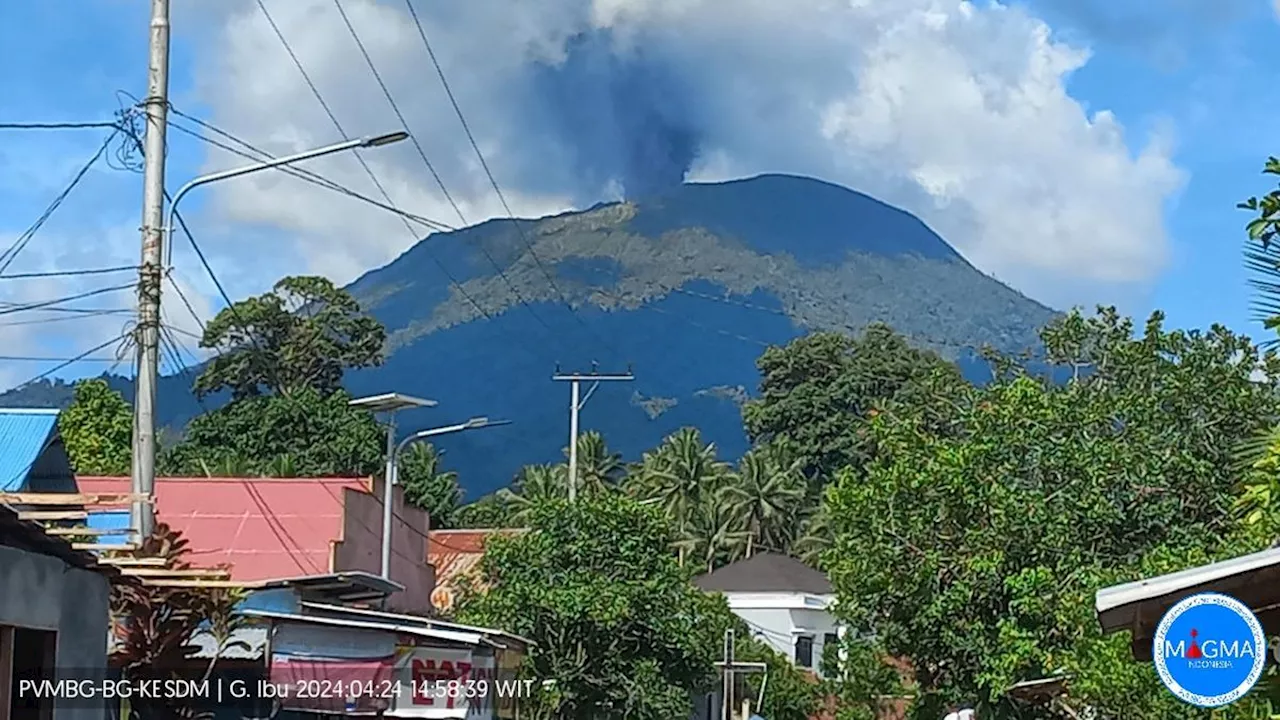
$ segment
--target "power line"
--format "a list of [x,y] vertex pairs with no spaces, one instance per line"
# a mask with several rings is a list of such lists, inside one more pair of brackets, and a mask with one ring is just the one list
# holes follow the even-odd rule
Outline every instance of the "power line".
[[127,289],[135,287],[136,283],[100,288],[65,297],[22,305],[7,303],[8,307],[0,308],[0,315],[11,314],[24,311],[41,309],[54,305]]
[[520,221],[515,217],[503,192],[476,141],[466,118],[460,107],[444,72],[432,48],[424,27],[413,6],[411,0],[406,0],[406,4],[425,47],[445,91],[475,154],[499,201],[534,263],[546,278],[551,288],[559,297],[572,316],[586,331],[597,339],[608,349],[620,355],[615,346],[587,324],[575,310],[535,251],[534,245],[529,239]]
[[[8,327],[32,325],[42,325],[55,322],[86,319],[105,316],[132,313],[134,311],[127,309],[101,309],[78,314],[70,314],[57,317],[18,321],[0,322],[0,327]],[[55,308],[44,308],[37,311],[45,312],[70,309],[53,307]]]
[[136,271],[139,267],[135,265],[59,271],[36,272],[9,274],[0,274],[0,279],[21,279],[55,277],[67,277],[106,274],[128,271]]
[[[334,0],[335,5],[356,45],[402,127],[408,130],[409,124],[398,105],[342,6],[340,0]],[[482,242],[475,245],[495,269],[499,277],[511,290],[517,301],[550,333],[555,334],[552,329],[521,293]],[[437,184],[446,200],[458,216],[463,226],[469,224],[461,209],[448,190],[443,180],[430,161],[415,135],[409,134],[420,158]]]
[[120,133],[120,127],[113,125],[114,129],[87,162],[78,170],[64,190],[59,193],[36,221],[24,231],[4,253],[0,253],[0,273],[5,272],[20,252],[25,248],[32,238],[59,207],[89,171],[102,157],[114,139]]
[[[372,60],[363,43],[342,6],[341,0],[333,0],[337,10],[354,41],[402,127],[408,130],[409,124]],[[455,211],[464,226],[468,224],[461,210],[450,194],[442,179],[430,161],[416,136],[411,133],[409,137],[419,156],[429,171],[447,201]]]
[[[301,62],[265,6],[263,0],[257,0],[257,5],[270,25],[314,96],[342,137],[349,140],[349,137],[312,80]],[[493,316],[480,305],[465,289],[457,279],[433,253],[428,252],[428,255],[450,281],[451,286],[486,319],[492,320]],[[358,152],[355,155],[388,205],[395,206],[385,188]],[[420,239],[407,220],[401,215],[401,220],[416,242]]]
[[119,358],[111,357],[63,357],[21,356],[5,355],[0,355],[0,361],[29,362],[116,362]]
[[52,130],[75,129],[95,129],[118,128],[118,122],[111,122],[101,121],[99,122],[0,122],[0,130]]
[[64,360],[57,365],[43,372],[20,384],[14,387],[20,388],[43,379],[77,362],[83,361],[93,354],[102,350],[115,343],[129,339],[131,333],[126,333],[111,339],[85,351],[77,356]]
[[[287,166],[279,166],[275,169],[305,182],[337,192],[395,214],[421,225],[431,231],[450,231],[456,229],[447,224],[394,207],[352,190],[319,174],[309,170]],[[173,129],[237,156],[257,162],[276,159],[274,156],[227,132],[207,122],[183,113],[175,108],[170,108],[172,113],[191,121],[248,149],[257,156],[218,141],[171,121],[168,123]]]

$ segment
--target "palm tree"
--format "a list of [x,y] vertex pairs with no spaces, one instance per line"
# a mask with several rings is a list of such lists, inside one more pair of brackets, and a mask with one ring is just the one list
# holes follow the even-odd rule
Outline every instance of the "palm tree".
[[[678,537],[683,537],[689,520],[704,499],[714,498],[731,474],[730,466],[716,458],[716,446],[712,443],[704,443],[697,429],[685,427],[665,439],[656,449],[644,454],[640,463],[634,467],[627,481],[627,490],[642,499],[658,501],[673,520]],[[680,558],[682,563],[688,547],[680,546]]]
[[740,517],[733,512],[731,506],[717,497],[706,497],[695,506],[685,525],[678,532],[675,547],[682,557],[699,562],[709,573],[721,564],[738,559],[748,545],[749,533],[743,525]]
[[747,532],[745,556],[750,557],[761,545],[774,550],[781,550],[789,545],[799,524],[808,489],[800,463],[783,452],[766,447],[754,449],[746,454],[739,463],[738,470],[722,492],[722,498],[728,510]]
[[567,468],[563,465],[532,465],[523,468],[513,483],[513,488],[504,488],[496,494],[508,509],[508,522],[515,526],[521,526],[527,522],[530,512],[538,505],[549,500],[568,497]]
[[427,511],[432,529],[446,528],[454,524],[458,508],[461,504],[462,492],[458,484],[456,472],[443,469],[440,454],[431,444],[418,443],[408,447],[398,461],[397,481],[404,489],[406,502]]
[[820,567],[823,553],[832,545],[832,529],[831,519],[825,508],[819,507],[804,520],[801,533],[791,545],[790,554],[812,567]]
[[[609,450],[600,432],[589,431],[579,436],[577,442],[577,490],[584,495],[599,494],[615,488],[625,470],[620,454],[614,453]],[[567,447],[564,452],[567,459],[569,453]]]

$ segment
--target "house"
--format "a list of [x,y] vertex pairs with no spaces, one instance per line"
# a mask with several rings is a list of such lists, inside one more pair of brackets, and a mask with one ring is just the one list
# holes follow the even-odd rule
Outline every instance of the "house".
[[[240,614],[266,628],[264,639],[251,649],[266,660],[268,677],[278,688],[318,682],[338,685],[356,681],[362,686],[401,688],[398,694],[365,693],[355,698],[318,697],[313,693],[280,698],[283,711],[328,714],[383,714],[387,716],[484,719],[516,716],[515,694],[511,688],[516,669],[532,643],[526,639],[497,630],[444,622],[435,619],[355,607],[349,601],[363,594],[366,598],[390,590],[388,582],[358,574],[270,583],[253,592],[241,605]],[[486,694],[448,696],[428,691],[438,683],[467,681],[486,683]]]
[[836,646],[843,630],[830,611],[836,599],[834,589],[825,575],[793,558],[784,555],[766,552],[756,554],[695,578],[694,584],[704,591],[723,593],[730,609],[748,625],[757,638],[793,660],[796,665],[821,675],[821,660],[826,646]]
[[[156,520],[181,533],[190,546],[189,562],[198,567],[229,567],[231,581],[249,586],[272,580],[360,571],[376,575],[381,572],[382,500],[371,479],[340,478],[184,478],[166,477],[155,480]],[[404,588],[389,597],[390,607],[403,612],[427,612],[430,608],[430,596],[434,583],[431,568],[423,562],[430,523],[426,512],[405,504],[398,487],[392,529],[391,579]],[[79,477],[79,492],[90,495],[109,495],[129,492],[129,478]],[[128,529],[128,512],[124,510],[90,511],[87,525],[97,533]]]
[[1215,592],[1229,595],[1249,606],[1258,618],[1269,637],[1280,633],[1280,547],[1266,550],[1177,572],[1102,589],[1096,593],[1095,602],[1096,611],[1103,633],[1110,633],[1128,630],[1131,634],[1131,652],[1136,661],[1151,661],[1154,631],[1164,614],[1176,603],[1189,596],[1205,592]]
[[48,536],[40,525],[21,520],[17,512],[0,504],[0,720],[35,717],[51,720],[101,720],[102,708],[89,707],[82,701],[53,698],[35,698],[21,679],[58,679],[99,681],[107,676],[106,638],[108,632],[110,581],[117,571],[98,564],[95,556],[73,550],[69,542]]
[[474,574],[484,554],[485,544],[491,537],[517,534],[526,531],[518,529],[452,529],[431,531],[428,543],[427,562],[433,567],[436,586],[432,596],[433,607],[445,613],[452,607],[458,593]]
[[33,408],[0,408],[0,465],[0,492],[7,493],[36,492],[76,493],[75,477],[58,428],[58,410]]

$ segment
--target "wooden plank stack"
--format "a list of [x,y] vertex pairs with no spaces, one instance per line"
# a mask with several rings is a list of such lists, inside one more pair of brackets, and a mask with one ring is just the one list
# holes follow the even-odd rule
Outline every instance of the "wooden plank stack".
[[[18,512],[19,518],[40,523],[48,534],[70,542],[72,549],[92,552],[98,555],[100,564],[115,566],[123,575],[135,578],[146,585],[174,587],[240,588],[245,584],[231,581],[229,568],[195,568],[166,551],[165,543],[140,543],[129,528],[115,529],[88,528],[85,524],[91,512],[123,509],[136,502],[154,503],[150,496],[127,494],[28,493],[0,493],[0,504],[8,505]],[[101,542],[102,537],[125,536],[126,542]]]

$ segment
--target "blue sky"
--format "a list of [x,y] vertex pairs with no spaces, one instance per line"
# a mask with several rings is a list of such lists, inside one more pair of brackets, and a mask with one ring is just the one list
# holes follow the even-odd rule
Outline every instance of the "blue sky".
[[[549,141],[520,117],[519,62],[555,36],[553,24],[606,23],[640,29],[661,55],[697,66],[689,82],[707,102],[694,108],[707,147],[691,177],[714,178],[768,171],[808,171],[915,210],[983,269],[1056,306],[1114,300],[1133,315],[1163,308],[1173,325],[1199,327],[1218,322],[1256,335],[1241,257],[1243,214],[1234,203],[1269,188],[1258,170],[1275,147],[1268,134],[1280,100],[1265,89],[1280,58],[1275,11],[1267,1],[1224,0],[1210,9],[1179,0],[1148,11],[1149,3],[1039,0],[1010,9],[950,0],[903,0],[836,17],[806,1],[782,23],[752,2],[735,24],[723,22],[725,0],[702,0],[706,13],[676,16],[670,1],[549,0],[536,19],[512,19],[500,0],[480,0],[439,16],[419,3],[491,161],[518,212],[550,212],[609,190],[525,181],[527,167],[549,167],[566,140]],[[147,19],[146,3],[122,0],[19,0],[0,4],[1,122],[106,120],[145,88]],[[265,178],[194,194],[184,208],[231,295],[259,292],[285,272],[323,272],[343,282],[397,255],[413,241],[394,218],[336,206],[331,197]],[[249,2],[202,0],[175,12],[171,88],[174,105],[275,151],[332,142],[332,129]],[[415,36],[407,33],[400,1],[344,0],[428,146],[472,221],[498,213],[443,106]],[[10,272],[136,263],[141,176],[100,162],[28,246]],[[28,226],[104,139],[100,130],[45,132],[0,130],[0,247]],[[322,0],[267,2],[353,135],[396,126],[356,55],[325,34],[338,27]],[[1019,125],[992,109],[952,117],[939,103],[968,101],[903,73],[940,53],[923,41],[895,46],[891,38],[937,32],[951,64],[962,58],[979,83],[994,82],[1002,102],[1043,103],[1054,112]],[[4,326],[30,314],[0,315],[0,341],[14,355],[74,355],[120,331],[122,318]],[[453,220],[407,150],[379,156],[398,202],[428,216]],[[753,93],[798,106],[763,128],[741,120],[744,96],[731,94],[716,77],[742,66],[761,74]],[[18,303],[126,281],[127,277],[0,281],[0,300]],[[205,170],[233,163],[192,138],[170,133],[169,187]],[[180,245],[174,274],[206,318],[220,303],[201,269]],[[1020,166],[1037,177],[1026,195],[1037,223],[1051,213],[1057,224],[1030,224],[1010,206],[1016,194],[995,179]],[[0,385],[8,386],[52,365],[48,362],[0,362]],[[318,166],[356,187],[364,180],[349,159]],[[1067,62],[1078,51],[1078,69],[1059,73],[1036,69],[1044,62]],[[169,302],[170,323],[189,332],[197,326]],[[1123,132],[1120,156],[1106,145],[1111,121]],[[917,108],[937,125],[913,130]],[[109,365],[85,363],[66,372],[91,373]],[[1052,49],[1037,39],[1041,24],[1051,32]],[[844,69],[844,55],[864,53]]]

